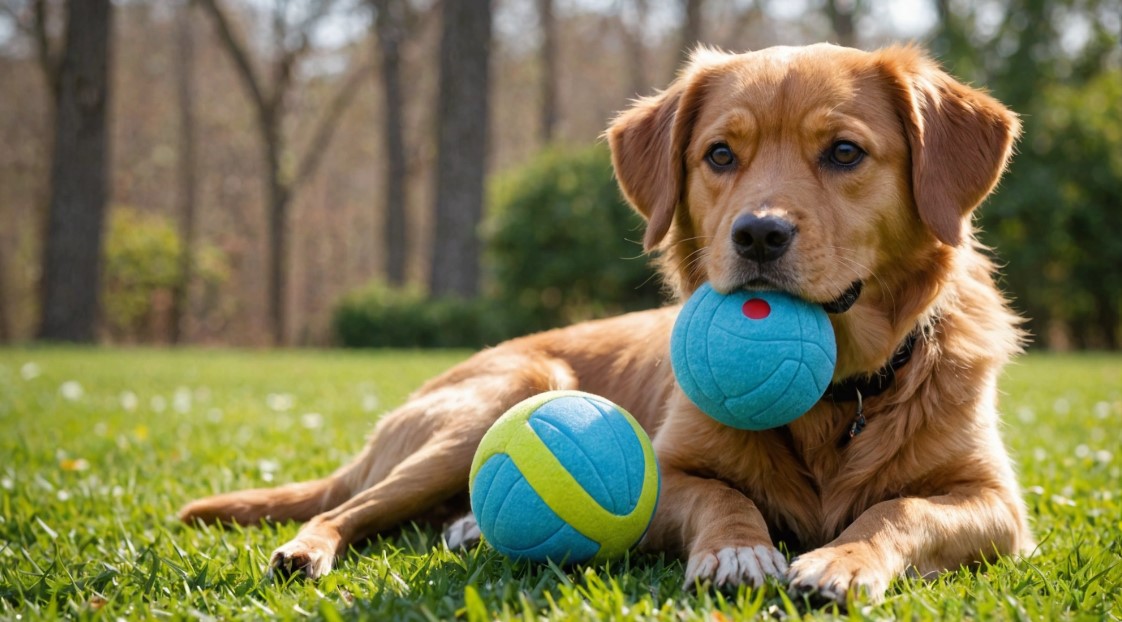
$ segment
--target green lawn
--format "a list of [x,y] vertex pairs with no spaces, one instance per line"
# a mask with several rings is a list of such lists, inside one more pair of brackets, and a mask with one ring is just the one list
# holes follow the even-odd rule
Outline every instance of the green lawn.
[[464,554],[445,551],[436,532],[414,528],[392,538],[376,540],[344,558],[333,573],[319,582],[271,583],[262,572],[272,549],[295,533],[294,524],[260,529],[185,528],[173,518],[178,505],[201,494],[303,479],[327,473],[356,453],[378,414],[400,403],[419,382],[464,357],[465,353],[260,352],[0,348],[0,618],[337,618],[363,616],[375,619],[704,619],[747,618],[758,612],[771,616],[1011,619],[1122,619],[1122,356],[1027,356],[1009,370],[1003,382],[1007,442],[1018,462],[1041,549],[1030,559],[1007,559],[980,573],[959,571],[932,582],[897,581],[883,605],[840,612],[787,601],[779,588],[693,595],[681,589],[682,567],[676,560],[638,554],[627,561],[568,570],[507,562],[485,547]]

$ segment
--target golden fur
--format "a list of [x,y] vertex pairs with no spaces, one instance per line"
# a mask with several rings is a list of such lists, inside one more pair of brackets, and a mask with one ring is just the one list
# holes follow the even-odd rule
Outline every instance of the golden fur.
[[[998,432],[995,385],[1002,365],[1020,348],[1017,322],[991,280],[992,266],[975,243],[969,216],[994,187],[1005,167],[1020,127],[1015,116],[994,99],[955,81],[913,47],[894,47],[870,53],[821,45],[733,55],[701,49],[666,92],[639,101],[615,120],[607,132],[619,184],[630,203],[648,220],[645,247],[661,252],[662,273],[680,298],[706,281],[722,292],[762,283],[826,304],[859,280],[865,289],[851,310],[831,316],[838,340],[837,380],[875,373],[914,330],[923,334],[889,391],[864,401],[867,429],[845,443],[856,405],[825,400],[788,426],[761,432],[733,430],[700,413],[676,388],[668,361],[668,340],[676,306],[531,335],[484,351],[429,382],[378,424],[364,452],[329,478],[284,487],[230,493],[192,502],[180,514],[187,521],[307,520],[297,536],[275,552],[273,566],[320,577],[349,544],[410,519],[443,518],[462,506],[471,458],[482,434],[504,410],[524,398],[547,389],[576,388],[605,396],[627,408],[653,436],[663,476],[662,497],[645,546],[681,552],[687,559],[687,583],[760,584],[769,575],[788,581],[791,588],[842,601],[854,590],[878,600],[892,578],[911,571],[924,575],[1027,549],[1032,543],[1018,486]],[[733,222],[744,214],[782,218],[797,232],[786,254],[767,264],[743,258],[730,241]],[[866,154],[852,167],[833,166],[824,154],[838,141],[852,141]],[[732,169],[716,170],[705,159],[714,144],[727,144],[737,159]],[[774,547],[781,541],[800,554],[790,564]],[[472,533],[469,518],[449,540]]]

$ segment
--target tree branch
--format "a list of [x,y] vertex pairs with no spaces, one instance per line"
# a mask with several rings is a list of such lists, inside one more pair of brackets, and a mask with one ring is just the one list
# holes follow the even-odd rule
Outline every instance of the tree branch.
[[17,30],[26,34],[30,34],[28,25],[25,22],[25,20],[16,9],[7,2],[0,2],[0,14],[6,15],[15,25]]
[[255,72],[246,49],[237,38],[231,27],[229,20],[219,6],[217,0],[199,0],[200,5],[209,13],[214,21],[220,38],[234,62],[240,76],[258,109],[259,114],[272,114],[273,100],[265,95],[259,78]]
[[53,98],[57,102],[60,85],[60,59],[51,49],[47,25],[47,5],[46,0],[35,0],[33,4],[33,20],[31,26],[32,35],[35,41],[38,61]]
[[314,9],[309,11],[297,25],[298,32],[306,33],[333,8],[336,0],[319,0],[315,5]]
[[278,60],[274,68],[272,100],[277,103],[287,91],[291,82],[294,67],[311,47],[311,31],[320,20],[328,14],[334,5],[334,0],[319,0],[297,25],[296,30],[300,43],[295,47],[290,49],[287,44],[287,18],[285,4],[278,5],[274,14],[274,28],[275,44],[277,48]]
[[321,162],[343,115],[362,83],[362,79],[374,71],[373,64],[364,64],[351,72],[342,86],[336,93],[319,120],[311,142],[301,161],[290,187],[294,190],[314,174]]

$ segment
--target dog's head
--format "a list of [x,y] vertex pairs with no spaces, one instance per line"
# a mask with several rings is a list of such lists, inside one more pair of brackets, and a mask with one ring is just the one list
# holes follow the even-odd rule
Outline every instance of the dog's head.
[[[617,179],[627,199],[648,221],[644,242],[647,250],[661,250],[664,276],[679,295],[687,295],[706,280],[723,293],[742,288],[781,289],[841,312],[861,296],[851,315],[880,316],[884,335],[852,335],[853,339],[872,337],[882,345],[869,361],[881,360],[914,324],[919,310],[933,305],[939,281],[958,249],[972,246],[970,215],[997,182],[1006,165],[1019,129],[1017,118],[993,98],[954,80],[913,47],[894,47],[870,53],[828,45],[774,49],[736,55],[701,49],[665,92],[639,101],[615,120],[608,131]],[[868,370],[868,363],[853,361],[855,368]]]

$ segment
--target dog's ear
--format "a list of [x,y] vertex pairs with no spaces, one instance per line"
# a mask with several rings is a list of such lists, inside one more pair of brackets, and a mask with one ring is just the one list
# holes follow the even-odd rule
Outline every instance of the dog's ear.
[[895,47],[878,52],[881,67],[894,85],[897,109],[903,123],[911,151],[913,196],[921,219],[939,240],[950,245],[962,244],[971,213],[994,188],[1005,169],[1020,131],[1020,124],[1017,116],[988,94],[959,83],[914,47]]
[[707,72],[703,69],[721,54],[702,49],[695,53],[690,64],[668,88],[656,95],[638,100],[633,106],[616,117],[606,132],[611,150],[613,165],[618,183],[626,199],[648,222],[644,239],[644,249],[648,251],[658,247],[669,231],[678,205],[683,195],[685,176],[684,152],[689,142],[693,125],[702,102]]

